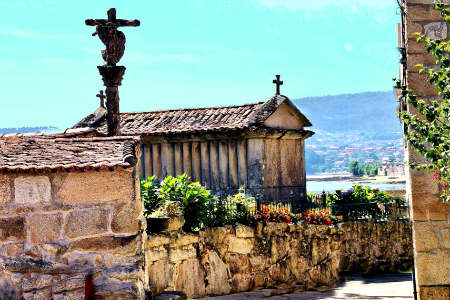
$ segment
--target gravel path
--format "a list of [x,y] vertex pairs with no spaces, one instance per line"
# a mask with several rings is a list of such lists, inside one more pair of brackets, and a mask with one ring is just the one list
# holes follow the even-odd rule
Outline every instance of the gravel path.
[[368,299],[385,300],[400,300],[413,299],[413,287],[411,274],[396,274],[394,275],[384,275],[372,277],[353,276],[347,276],[343,282],[337,287],[331,291],[323,292],[305,292],[272,296],[276,293],[275,290],[264,290],[241,293],[223,296],[201,298],[201,300],[232,300],[249,299],[256,300],[260,299],[281,300],[316,300],[320,299],[324,300],[347,299],[359,299],[364,300]]

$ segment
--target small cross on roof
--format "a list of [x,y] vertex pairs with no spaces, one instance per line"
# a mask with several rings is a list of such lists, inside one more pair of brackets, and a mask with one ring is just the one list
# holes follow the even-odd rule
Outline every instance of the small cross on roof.
[[275,85],[276,83],[276,95],[280,95],[280,86],[283,85],[283,81],[280,80],[280,75],[275,75],[276,77],[275,81],[274,79],[273,82]]

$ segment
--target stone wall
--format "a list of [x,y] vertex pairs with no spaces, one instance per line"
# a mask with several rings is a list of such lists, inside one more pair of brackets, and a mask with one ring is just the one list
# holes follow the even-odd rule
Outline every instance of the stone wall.
[[199,233],[191,234],[176,232],[150,235],[145,245],[146,274],[156,295],[166,291],[182,291],[189,297],[199,297],[207,295],[218,295],[251,290],[266,287],[282,287],[294,289],[298,291],[309,289],[323,290],[332,288],[338,281],[340,271],[369,273],[380,272],[390,272],[411,266],[412,256],[411,233],[410,222],[381,224],[365,223],[346,223],[338,228],[325,226],[270,223],[266,226],[258,225],[255,229],[243,226],[211,228]]
[[0,279],[10,281],[26,300],[50,299],[57,300],[68,299],[73,300],[84,299],[86,276],[91,274],[96,291],[96,299],[144,299],[144,282],[142,262],[141,230],[138,218],[142,210],[133,169],[117,170],[96,172],[98,171],[42,174],[0,174]]
[[[420,300],[433,299],[450,299],[450,219],[450,208],[449,204],[442,203],[439,198],[439,186],[432,181],[432,175],[423,171],[408,169],[406,170],[407,182],[407,196],[412,208],[413,231],[415,254],[416,279]],[[435,61],[431,55],[427,54],[422,44],[416,42],[415,32],[420,32],[431,38],[438,39],[448,39],[449,25],[444,22],[438,11],[433,9],[433,0],[406,0],[405,7],[405,13],[406,33],[405,37],[407,57],[407,66],[406,79],[408,88],[413,89],[417,95],[425,100],[435,99],[437,92],[435,88],[426,82],[426,78],[418,73],[419,69],[415,64],[421,64],[432,67]],[[408,145],[406,156],[406,161],[419,163],[423,162],[422,158]],[[417,113],[413,107],[409,105],[408,110],[413,113]],[[400,36],[400,45],[403,42]],[[444,3],[449,4],[448,0]]]

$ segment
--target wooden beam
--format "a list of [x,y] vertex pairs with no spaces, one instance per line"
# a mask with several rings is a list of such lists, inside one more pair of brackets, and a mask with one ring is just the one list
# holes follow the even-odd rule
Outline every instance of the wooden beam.
[[247,180],[247,140],[243,139],[245,140],[238,140],[237,143],[237,147],[238,169],[238,177],[239,181],[238,182],[239,187],[242,187],[247,188],[248,185]]
[[183,150],[183,172],[188,176],[192,178],[193,177],[192,170],[192,158],[191,153],[192,147],[190,142],[186,142],[182,144]]
[[208,142],[201,142],[200,144],[201,160],[201,184],[206,187],[209,188],[211,187],[210,172],[210,164],[209,147]]
[[192,146],[191,152],[192,154],[192,160],[193,180],[201,182],[201,162],[200,143],[198,142],[192,142],[191,146]]
[[153,144],[151,145],[152,149],[152,159],[153,167],[152,165],[154,175],[161,179],[162,170],[161,153],[161,144]]
[[239,184],[238,159],[237,154],[238,150],[237,145],[237,141],[235,140],[230,140],[228,145],[229,161],[229,170],[230,178],[229,176],[230,181],[229,184],[230,188],[236,189],[239,188]]

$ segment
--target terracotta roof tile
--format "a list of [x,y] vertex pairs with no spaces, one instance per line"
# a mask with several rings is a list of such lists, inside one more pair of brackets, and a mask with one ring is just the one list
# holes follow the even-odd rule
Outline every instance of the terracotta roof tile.
[[[171,133],[188,133],[210,131],[220,131],[232,129],[244,129],[251,126],[249,115],[256,114],[258,108],[263,104],[261,103],[248,104],[240,106],[201,108],[174,110],[131,113],[121,113],[121,134],[126,135],[155,135]],[[101,133],[106,133],[106,124],[103,122],[97,130]]]
[[[251,129],[261,127],[266,119],[283,103],[286,102],[293,106],[298,112],[298,116],[303,119],[305,126],[311,126],[310,122],[306,118],[287,97],[281,95],[277,95],[264,102],[260,102],[235,106],[227,106],[200,108],[195,108],[172,110],[126,113],[121,113],[121,119],[120,126],[122,135],[162,135],[182,133],[209,132]],[[101,134],[106,134],[107,130],[104,118],[99,117],[99,109],[97,111],[84,119],[74,126],[74,128],[87,127],[95,128]]]
[[33,171],[38,172],[83,170],[92,169],[111,169],[119,167],[126,168],[133,166],[136,162],[135,153],[135,147],[139,139],[131,137],[108,137],[76,138],[56,137],[51,135],[45,136],[17,136],[4,137],[0,138],[0,172],[29,172]]

